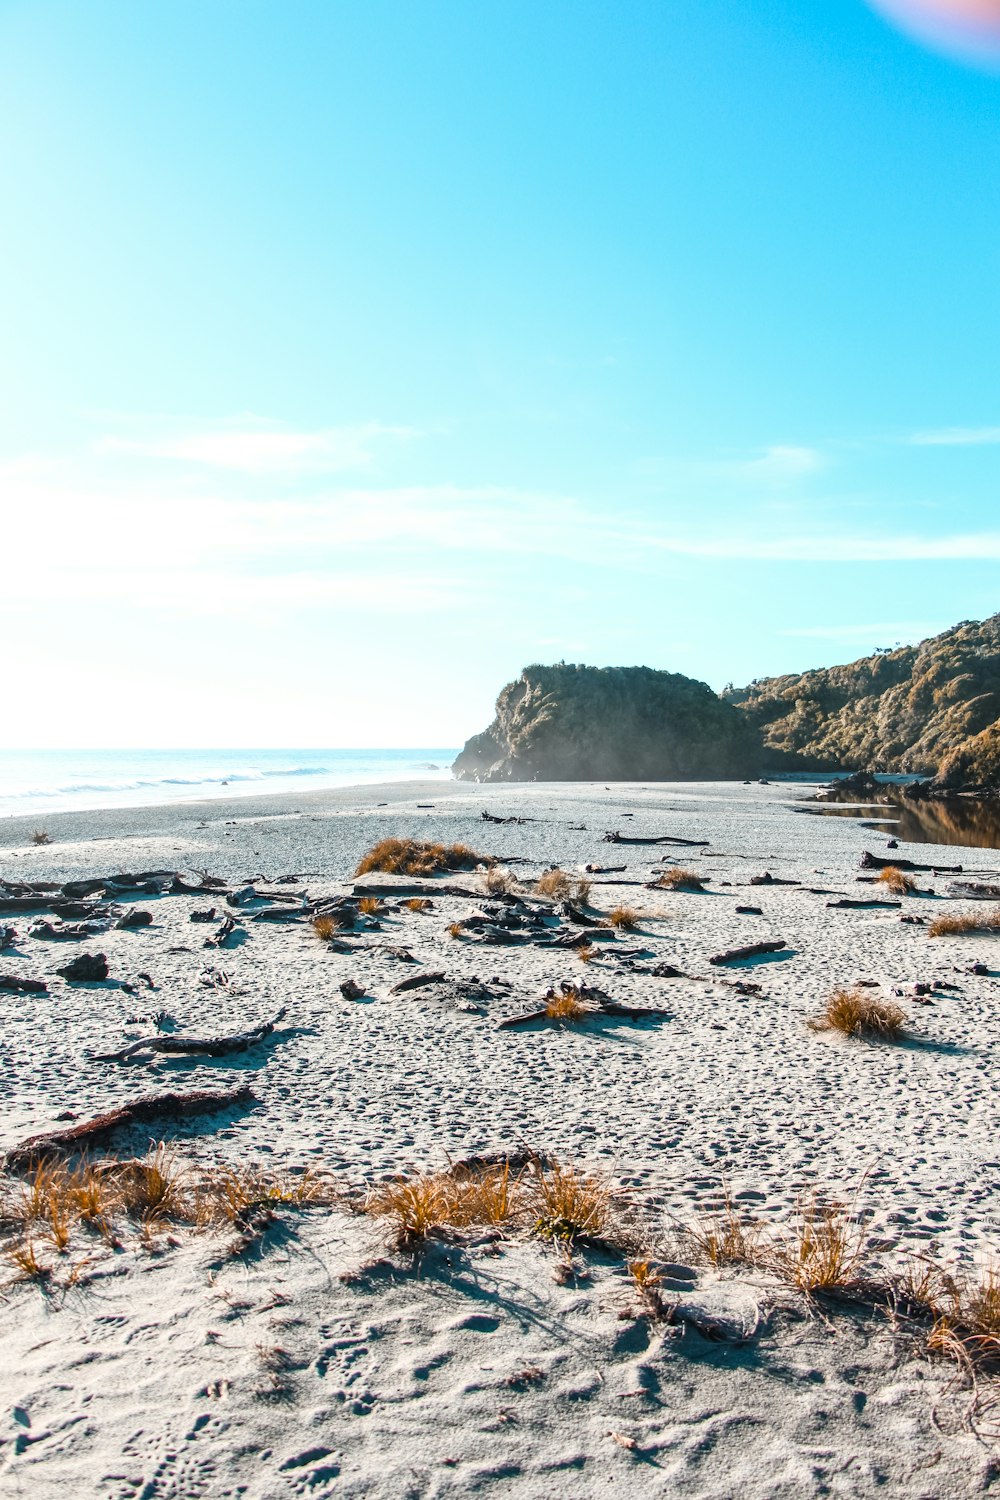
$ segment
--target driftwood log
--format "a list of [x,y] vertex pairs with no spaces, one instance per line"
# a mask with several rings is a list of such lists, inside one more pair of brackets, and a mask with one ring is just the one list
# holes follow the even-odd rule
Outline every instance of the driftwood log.
[[51,1155],[67,1155],[108,1144],[116,1132],[131,1125],[156,1120],[175,1120],[218,1111],[255,1102],[255,1096],[248,1086],[224,1092],[199,1090],[182,1093],[165,1093],[148,1096],[66,1129],[28,1137],[6,1153],[4,1160],[7,1168],[23,1167]]
[[398,994],[445,981],[446,975],[444,971],[433,971],[420,973],[408,976],[391,987],[390,993]]
[[0,990],[16,993],[35,994],[44,994],[48,993],[47,985],[43,981],[26,978],[10,974],[0,975]]
[[121,1062],[135,1057],[139,1054],[157,1052],[169,1055],[201,1055],[214,1057],[225,1056],[243,1052],[272,1033],[287,1012],[284,1006],[272,1018],[242,1032],[216,1038],[188,1038],[159,1034],[142,1038],[115,1052],[95,1055],[94,1061]]
[[724,951],[709,958],[709,963],[714,966],[719,966],[734,962],[768,954],[780,952],[788,947],[787,943],[783,940],[772,940],[739,947]]
[[983,900],[1000,901],[1000,886],[993,884],[989,884],[969,882],[950,882],[948,888],[948,894],[957,898],[962,898],[972,900]]
[[710,841],[692,840],[669,836],[644,837],[640,836],[626,836],[617,831],[607,831],[603,837],[603,841],[613,844],[632,845],[671,845],[687,847],[707,847]]
[[353,890],[354,898],[369,896],[397,896],[403,898],[439,896],[443,895],[482,899],[483,890],[445,884],[417,883],[407,884],[373,883],[361,881],[354,883]]
[[749,886],[799,886],[801,882],[794,880],[784,879],[772,876],[769,872],[765,872],[764,874],[752,877],[749,882]]
[[863,909],[868,908],[899,908],[902,903],[898,901],[874,898],[870,899],[854,899],[845,897],[840,899],[826,902],[827,908]]
[[882,859],[866,851],[862,855],[860,861],[860,869],[874,869],[897,868],[901,870],[924,872],[963,873],[963,865],[922,864],[899,858]]

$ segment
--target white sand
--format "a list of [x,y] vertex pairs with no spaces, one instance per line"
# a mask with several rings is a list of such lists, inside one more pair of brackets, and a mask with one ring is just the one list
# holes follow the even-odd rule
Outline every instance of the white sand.
[[[162,1131],[194,1159],[323,1165],[351,1188],[406,1167],[443,1167],[447,1158],[526,1145],[612,1171],[663,1233],[717,1203],[723,1175],[741,1200],[780,1224],[816,1187],[854,1197],[887,1264],[911,1248],[970,1263],[998,1248],[996,1092],[1000,938],[934,939],[889,911],[832,910],[807,885],[862,897],[856,866],[863,848],[884,854],[885,837],[845,820],[803,816],[791,806],[806,788],[731,786],[478,788],[435,783],[48,818],[52,846],[27,847],[32,819],[0,828],[0,876],[58,880],[138,868],[204,869],[231,878],[299,872],[311,896],[341,890],[362,850],[388,834],[441,838],[542,866],[628,863],[627,879],[645,880],[662,853],[702,871],[711,885],[702,896],[595,885],[594,906],[627,898],[649,915],[620,946],[645,947],[695,978],[660,980],[605,959],[584,969],[571,953],[455,943],[445,929],[475,903],[440,897],[432,914],[392,916],[348,957],[325,952],[305,928],[252,924],[241,948],[215,954],[187,917],[198,898],[136,899],[156,915],[153,928],[58,945],[25,938],[0,968],[50,979],[49,996],[2,996],[3,1148],[71,1109],[83,1118],[152,1090],[251,1083],[260,1104],[249,1112]],[[771,1317],[751,1343],[734,1345],[618,1318],[631,1299],[622,1268],[600,1263],[587,1283],[556,1285],[552,1252],[537,1244],[436,1251],[418,1272],[399,1260],[360,1284],[336,1280],[385,1250],[378,1226],[317,1208],[272,1232],[261,1258],[229,1260],[218,1237],[180,1240],[161,1254],[95,1252],[89,1280],[61,1297],[14,1287],[0,1310],[4,1349],[0,1494],[113,1496],[458,1495],[966,1495],[987,1488],[997,1448],[961,1430],[950,1366],[926,1364],[877,1317],[844,1313],[829,1328],[774,1285],[751,1291]],[[894,1047],[827,1039],[806,1027],[833,985],[864,977],[891,988],[940,978],[960,986],[924,1006],[904,1000],[912,1042]],[[164,1008],[184,1035],[229,1032],[271,1014],[284,1002],[289,1011],[280,1033],[244,1056],[212,1061],[162,1057],[138,1068],[88,1060],[146,1030],[125,1025],[128,1014]],[[620,1001],[667,1007],[665,1023],[595,1020],[582,1029],[495,1030],[497,1019],[529,1008],[550,982],[584,976]],[[410,969],[381,949],[405,943],[424,967],[509,982],[509,993],[470,1014],[432,997],[387,995]],[[156,992],[65,985],[52,971],[82,949],[107,952],[116,980],[150,972]],[[710,953],[767,936],[785,938],[789,953],[739,971],[710,970]],[[907,844],[900,855],[995,872],[998,853]],[[607,829],[711,840],[708,850],[607,846]],[[196,982],[204,962],[228,970],[243,994],[209,991]],[[481,808],[540,819],[512,828],[481,823]],[[269,1392],[266,1350],[277,1345],[291,1365]],[[904,908],[933,916],[964,904],[912,897]],[[765,868],[804,887],[747,888]],[[366,986],[365,1001],[345,1002],[338,985],[349,976]],[[726,979],[756,980],[764,994],[745,999]],[[149,1129],[122,1139],[119,1150],[144,1150]],[[543,1374],[516,1390],[508,1377],[534,1366]],[[735,915],[737,903],[763,907],[763,917]],[[976,959],[992,967],[990,978],[967,974]]]

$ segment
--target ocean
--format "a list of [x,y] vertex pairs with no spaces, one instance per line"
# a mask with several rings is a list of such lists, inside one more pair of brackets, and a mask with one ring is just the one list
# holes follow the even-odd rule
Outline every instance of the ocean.
[[0,750],[0,816],[34,815],[49,812],[154,805],[222,797],[256,796],[265,793],[321,790],[326,788],[408,780],[448,779],[457,749],[241,749],[63,750]]

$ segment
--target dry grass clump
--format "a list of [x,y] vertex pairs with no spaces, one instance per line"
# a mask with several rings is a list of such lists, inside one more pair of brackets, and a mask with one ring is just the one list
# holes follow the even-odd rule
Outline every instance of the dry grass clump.
[[764,1228],[757,1220],[742,1216],[734,1206],[729,1188],[724,1189],[724,1205],[719,1213],[686,1227],[686,1234],[714,1268],[732,1265],[758,1265],[763,1258]]
[[913,894],[917,888],[916,883],[900,869],[894,866],[887,866],[877,875],[877,881],[883,884],[893,893],[899,895],[906,895]]
[[697,872],[690,869],[675,867],[661,873],[655,883],[659,887],[680,891],[700,892],[705,889],[704,878]]
[[398,1245],[414,1248],[431,1235],[466,1229],[507,1227],[566,1244],[582,1238],[603,1238],[614,1229],[613,1199],[609,1182],[570,1165],[537,1162],[514,1175],[508,1164],[425,1173],[396,1178],[373,1189],[364,1200],[363,1212],[388,1220],[395,1228]]
[[558,993],[551,993],[546,997],[545,1008],[546,1018],[554,1021],[568,1023],[581,1022],[594,1013],[594,1008],[584,1000],[580,988],[575,985],[564,983]]
[[905,1012],[895,1003],[883,1000],[860,988],[848,989],[837,987],[832,993],[822,1014],[808,1023],[815,1030],[836,1030],[848,1037],[866,1037],[892,1041],[901,1039],[906,1018]]
[[416,876],[427,876],[444,871],[469,870],[496,862],[490,857],[480,855],[462,844],[445,845],[441,843],[397,838],[388,838],[379,842],[361,858],[355,872],[356,877],[375,872]]
[[927,1338],[928,1351],[954,1360],[975,1384],[976,1370],[982,1367],[994,1372],[1000,1364],[1000,1267],[990,1261],[976,1277],[955,1275],[932,1259],[919,1256],[911,1262],[897,1282],[897,1302],[930,1318],[931,1328]]
[[360,899],[358,905],[358,909],[361,914],[368,916],[374,916],[379,910],[381,904],[379,898],[372,896],[367,896]]
[[1000,930],[1000,905],[988,913],[940,917],[931,922],[928,928],[928,934],[932,937],[994,931]]
[[363,1204],[364,1213],[387,1219],[395,1226],[397,1242],[402,1246],[414,1246],[433,1232],[451,1229],[505,1225],[517,1216],[521,1176],[511,1179],[509,1164],[476,1171],[425,1173],[394,1179],[369,1192]]
[[769,1266],[798,1289],[807,1294],[824,1291],[847,1290],[858,1286],[865,1248],[865,1232],[842,1203],[821,1203],[816,1196],[800,1208],[792,1231],[772,1247],[766,1259]]
[[408,910],[415,913],[419,913],[424,912],[432,908],[433,904],[429,899],[416,897],[403,901],[402,905]]
[[79,1230],[97,1232],[111,1247],[120,1247],[119,1227],[126,1218],[139,1219],[144,1244],[149,1243],[152,1231],[168,1222],[203,1229],[238,1223],[245,1226],[248,1216],[258,1208],[334,1201],[327,1181],[313,1172],[263,1171],[255,1167],[195,1169],[179,1161],[174,1151],[161,1142],[142,1159],[120,1161],[109,1157],[96,1162],[84,1159],[74,1165],[50,1160],[40,1162],[2,1203],[2,1219],[20,1229],[20,1237],[4,1249],[3,1255],[14,1267],[20,1279],[49,1275],[35,1251],[35,1240],[46,1240],[63,1256]]
[[463,938],[465,931],[460,922],[456,921],[449,924],[446,929],[450,937],[455,940]]
[[584,907],[589,903],[593,882],[583,877],[572,877],[556,866],[542,873],[535,884],[536,893],[554,900],[563,901],[570,900]]
[[282,1205],[303,1206],[309,1204],[329,1204],[334,1198],[330,1185],[325,1179],[309,1169],[300,1173],[265,1171],[253,1165],[237,1168],[226,1168],[207,1174],[196,1190],[195,1215],[197,1222],[202,1225],[224,1222],[242,1225],[256,1210]]
[[580,1238],[604,1238],[611,1226],[612,1214],[612,1194],[609,1180],[584,1172],[574,1166],[553,1161],[539,1171],[535,1185],[538,1213],[532,1232],[544,1238],[570,1243]]
[[341,909],[315,916],[310,923],[316,937],[323,941],[329,941],[339,933],[354,926],[355,916],[354,907]]
[[597,949],[595,945],[585,943],[576,950],[577,956],[580,962],[586,965],[592,962],[597,953]]
[[37,846],[47,845],[52,843],[52,839],[49,833],[43,829],[35,829],[31,835],[31,843]]
[[636,928],[640,919],[640,913],[634,908],[625,904],[617,904],[607,915],[607,919],[611,926],[619,930],[630,931]]

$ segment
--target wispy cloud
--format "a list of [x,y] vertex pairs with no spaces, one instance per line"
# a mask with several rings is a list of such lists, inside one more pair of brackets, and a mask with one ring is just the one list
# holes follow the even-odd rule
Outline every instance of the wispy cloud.
[[971,446],[1000,444],[1000,426],[985,426],[983,427],[956,427],[918,432],[911,436],[910,443],[919,446]]
[[827,466],[827,457],[817,448],[805,446],[776,445],[768,447],[761,455],[730,465],[731,472],[750,479],[771,483],[775,482],[790,481],[818,472]]
[[389,426],[373,422],[314,430],[292,430],[271,424],[259,422],[205,427],[198,430],[140,439],[105,436],[94,445],[98,453],[135,455],[246,473],[300,472],[304,470],[334,472],[361,469],[372,463],[374,445],[380,440],[415,436],[413,429]]

